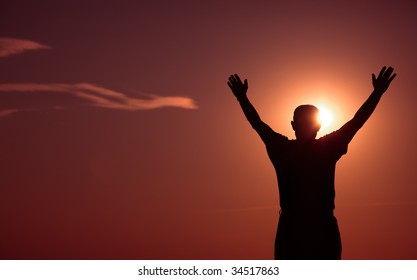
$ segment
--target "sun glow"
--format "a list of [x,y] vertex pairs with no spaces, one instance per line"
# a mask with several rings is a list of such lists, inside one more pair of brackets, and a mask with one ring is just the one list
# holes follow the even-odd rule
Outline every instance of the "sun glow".
[[331,111],[326,107],[322,106],[319,106],[318,108],[320,112],[319,115],[319,120],[321,124],[321,128],[324,129],[328,128],[332,123],[333,121],[333,115]]

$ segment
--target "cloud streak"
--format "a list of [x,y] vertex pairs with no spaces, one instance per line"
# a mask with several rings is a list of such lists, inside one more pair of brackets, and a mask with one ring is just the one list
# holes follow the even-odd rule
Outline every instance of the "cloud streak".
[[11,115],[19,111],[16,109],[7,109],[5,110],[0,110],[0,118],[6,117]]
[[[9,83],[5,84],[0,84],[0,92],[36,92],[38,93],[53,92],[61,94],[70,94],[88,102],[90,106],[116,110],[134,111],[145,110],[149,110],[167,107],[175,107],[185,109],[197,109],[198,107],[192,99],[180,96],[168,97],[147,94],[146,98],[140,98],[132,97],[120,92],[116,91],[92,84],[86,83],[69,84],[59,83],[46,84],[38,83]],[[0,118],[3,117],[8,116],[22,110],[13,108],[0,111]]]
[[7,57],[13,55],[19,54],[27,51],[34,50],[49,49],[52,47],[45,45],[41,44],[37,42],[29,40],[18,39],[14,38],[0,38],[0,57]]

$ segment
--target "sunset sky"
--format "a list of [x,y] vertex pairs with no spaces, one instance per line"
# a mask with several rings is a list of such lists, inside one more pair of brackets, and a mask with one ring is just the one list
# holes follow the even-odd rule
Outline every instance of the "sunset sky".
[[373,115],[350,143],[348,153],[338,162],[336,172],[336,211],[343,243],[342,259],[417,259],[417,82],[416,78],[417,50],[417,2],[412,0],[350,1],[228,1],[1,1],[0,13],[0,259],[272,259],[279,207],[276,177],[262,141],[251,128],[226,83],[228,75],[236,73],[249,81],[249,97],[264,121],[279,133],[295,139],[290,123],[296,105],[308,103],[326,107],[334,114],[334,122],[320,136],[337,129],[352,117],[372,91],[371,73],[378,73],[383,65],[394,67],[397,76]]

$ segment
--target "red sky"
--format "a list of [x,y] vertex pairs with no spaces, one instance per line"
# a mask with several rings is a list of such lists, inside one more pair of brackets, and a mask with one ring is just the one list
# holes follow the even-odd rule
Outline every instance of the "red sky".
[[249,96],[263,119],[278,132],[294,138],[290,123],[294,108],[301,103],[324,103],[334,112],[336,119],[329,131],[334,130],[350,119],[372,91],[371,74],[379,71],[383,65],[393,66],[398,75],[371,118],[350,144],[348,153],[338,163],[336,173],[336,212],[342,236],[344,259],[417,259],[417,154],[415,65],[417,44],[417,5],[414,1],[334,1],[3,1],[0,5],[0,259],[271,259],[279,210],[277,185],[274,171],[261,141],[246,121],[226,82],[229,74],[238,73],[249,80]]

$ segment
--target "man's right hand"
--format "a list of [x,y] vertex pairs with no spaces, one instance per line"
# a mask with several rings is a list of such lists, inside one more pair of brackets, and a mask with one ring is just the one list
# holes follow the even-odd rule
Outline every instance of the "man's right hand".
[[236,74],[229,76],[229,80],[227,83],[228,85],[231,89],[236,98],[239,100],[246,97],[246,95],[248,88],[248,82],[246,78],[244,81],[244,83],[243,84],[240,78],[237,74]]

